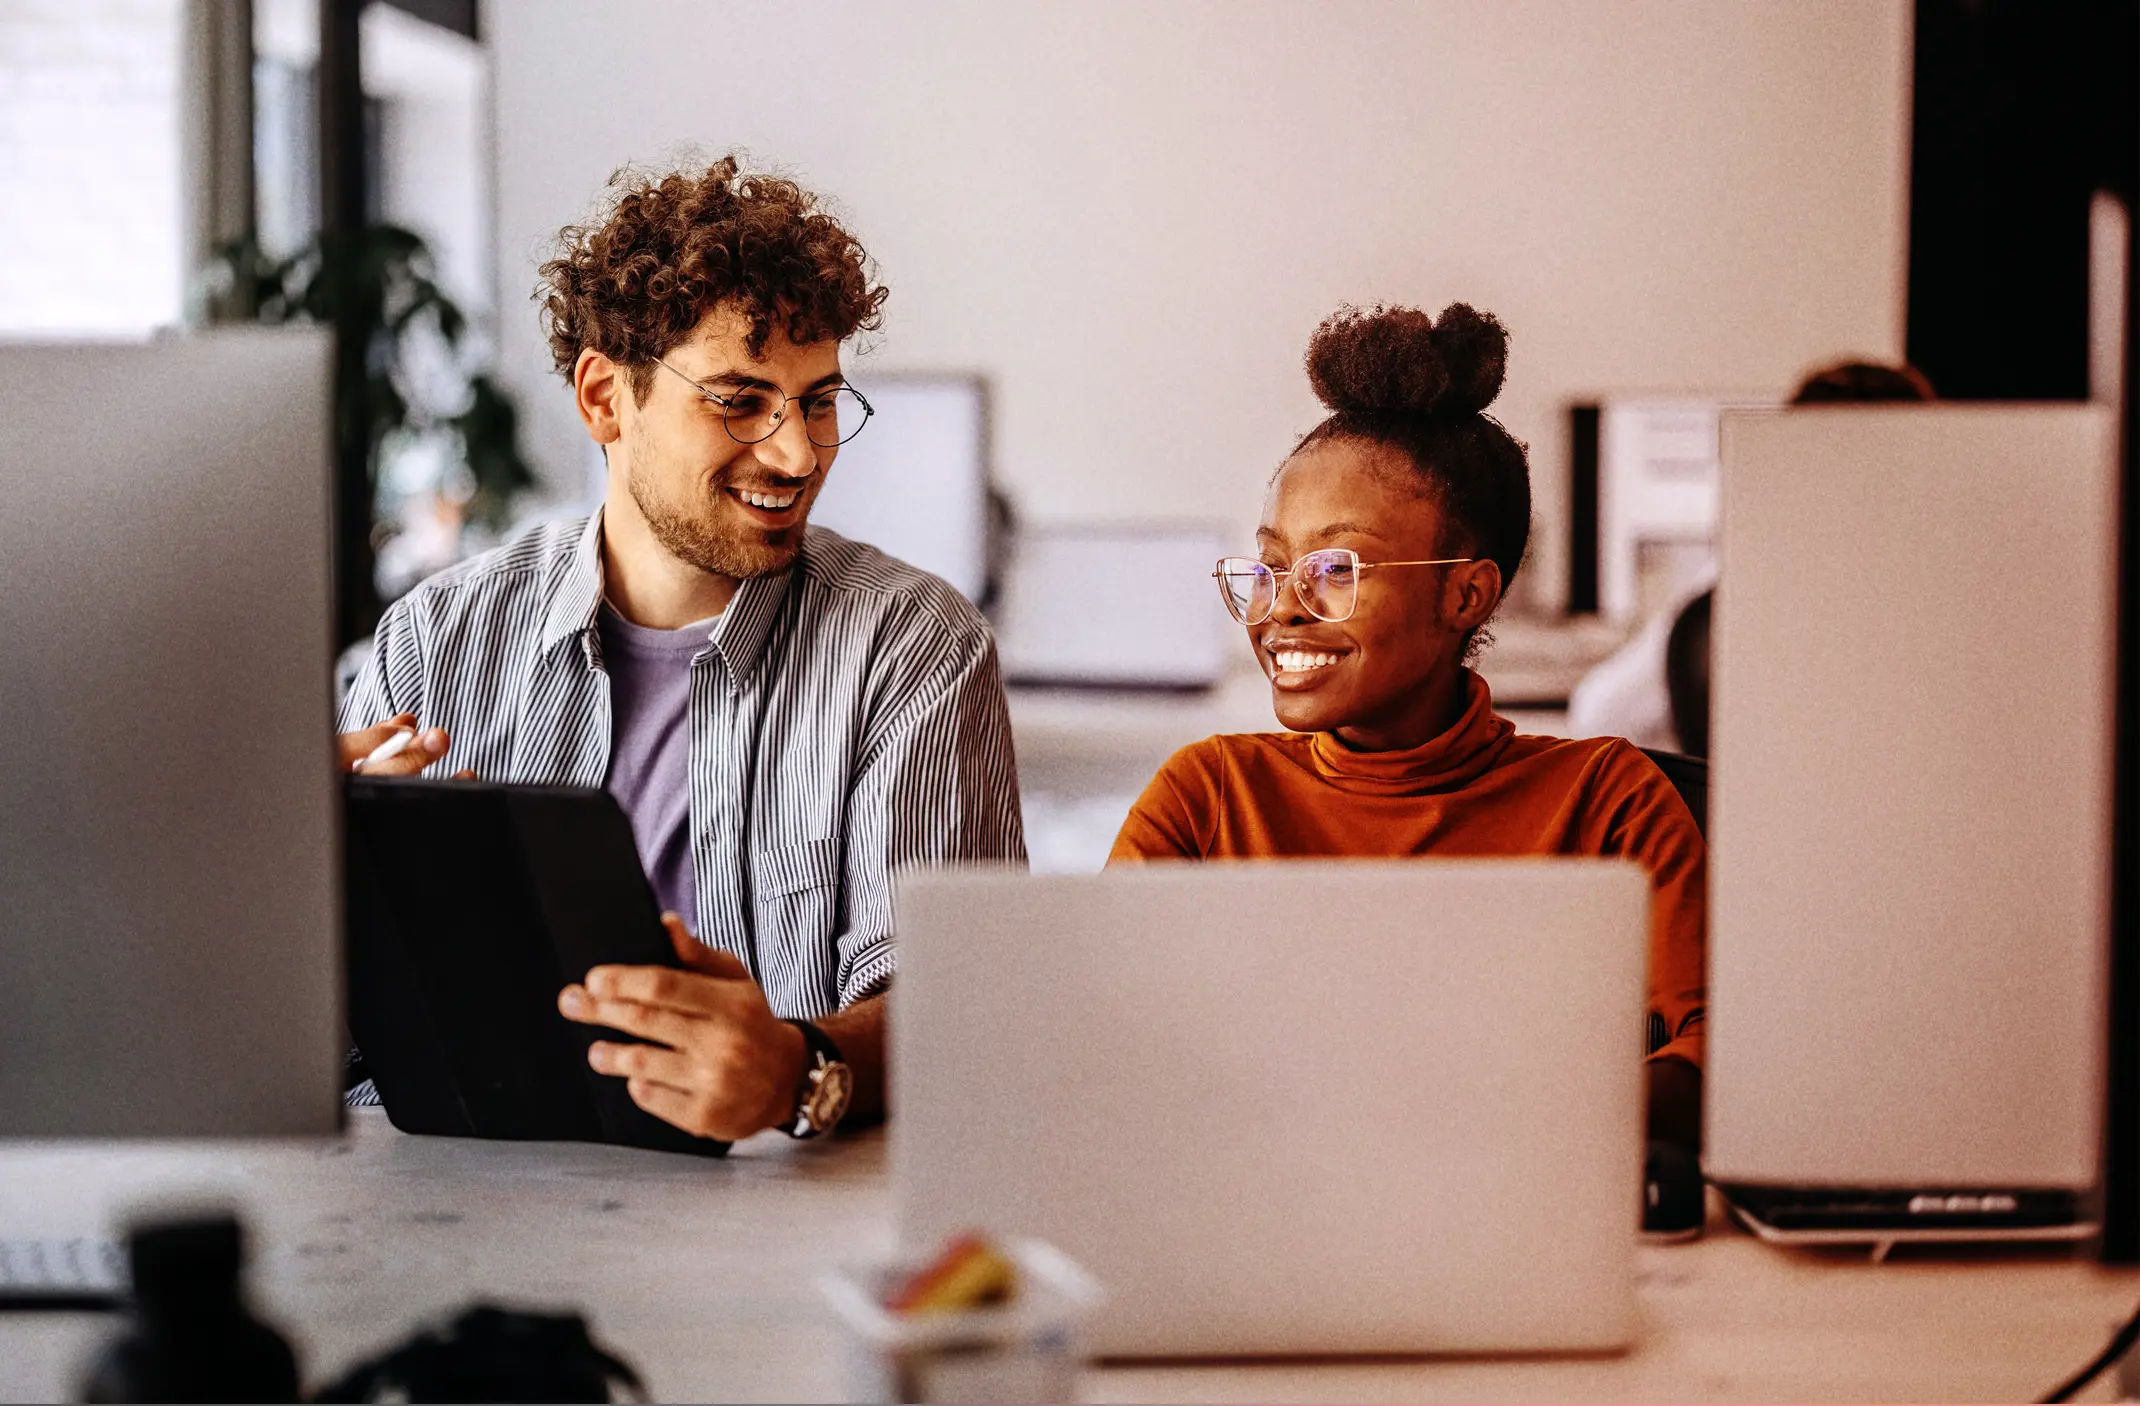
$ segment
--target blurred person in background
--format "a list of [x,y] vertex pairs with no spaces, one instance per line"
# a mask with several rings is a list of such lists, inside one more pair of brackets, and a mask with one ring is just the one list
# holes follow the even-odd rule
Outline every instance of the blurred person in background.
[[[1707,758],[1709,751],[1710,643],[1716,570],[1713,562],[1688,589],[1654,615],[1628,643],[1588,672],[1569,695],[1568,730],[1572,736],[1618,736],[1642,746]],[[1791,400],[1793,406],[1882,402],[1929,402],[1935,397],[1928,379],[1914,367],[1847,360],[1809,374]]]
[[1258,530],[1259,556],[1223,558],[1214,574],[1270,685],[1281,732],[1216,736],[1177,751],[1144,790],[1118,835],[1110,862],[1291,857],[1611,855],[1638,861],[1652,883],[1646,1024],[1649,1136],[1690,1150],[1698,1146],[1703,1036],[1706,850],[1693,817],[1670,781],[1639,750],[1620,740],[1577,741],[1522,735],[1495,713],[1487,683],[1468,665],[1524,557],[1531,517],[1526,449],[1485,411],[1502,387],[1509,337],[1493,317],[1456,303],[1434,318],[1411,308],[1345,309],[1321,324],[1306,353],[1309,381],[1330,415],[1300,440],[1271,481]]
[[[724,158],[704,171],[616,178],[614,200],[598,221],[561,232],[562,253],[542,268],[542,313],[555,365],[607,464],[606,499],[591,518],[546,525],[431,578],[390,607],[341,712],[343,765],[394,774],[449,771],[497,782],[605,786],[624,808],[683,968],[597,967],[558,997],[567,1017],[644,1037],[648,1044],[594,1043],[589,1064],[624,1079],[639,1106],[697,1135],[732,1140],[775,1126],[805,1137],[884,1102],[885,992],[895,972],[889,876],[896,865],[1025,859],[1010,731],[994,640],[980,614],[946,582],[806,521],[841,445],[863,428],[871,409],[842,372],[841,343],[878,322],[885,295],[861,246],[807,191]],[[399,732],[414,744],[376,765],[364,758]]]

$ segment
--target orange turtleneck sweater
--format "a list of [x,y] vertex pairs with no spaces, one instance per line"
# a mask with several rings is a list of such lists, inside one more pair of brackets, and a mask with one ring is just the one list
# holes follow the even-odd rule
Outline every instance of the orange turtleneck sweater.
[[1181,749],[1167,761],[1137,801],[1114,844],[1110,862],[1210,858],[1582,855],[1631,857],[1650,872],[1653,889],[1648,969],[1650,1041],[1657,1055],[1677,1055],[1700,1065],[1703,1045],[1706,851],[1693,817],[1667,778],[1637,748],[1620,739],[1567,740],[1516,734],[1512,724],[1494,714],[1486,682],[1468,673],[1466,711],[1451,729],[1414,750],[1374,753],[1352,752],[1333,733],[1222,734]]

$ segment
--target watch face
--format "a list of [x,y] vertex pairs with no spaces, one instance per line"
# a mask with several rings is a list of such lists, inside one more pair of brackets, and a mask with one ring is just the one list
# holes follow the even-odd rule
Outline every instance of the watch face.
[[819,1131],[830,1130],[846,1112],[852,1093],[852,1072],[844,1062],[833,1062],[825,1065],[819,1073],[805,1111],[812,1126]]

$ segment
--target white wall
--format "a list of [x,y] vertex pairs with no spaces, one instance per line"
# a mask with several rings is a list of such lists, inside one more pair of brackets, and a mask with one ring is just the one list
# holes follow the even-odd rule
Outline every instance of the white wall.
[[422,234],[435,255],[440,283],[464,310],[487,319],[496,295],[491,221],[490,136],[487,57],[477,42],[383,4],[372,4],[361,17],[362,73],[366,95],[383,99],[381,216]]
[[584,214],[614,166],[743,146],[838,200],[893,287],[886,336],[854,369],[980,369],[995,380],[998,471],[1027,514],[1041,520],[1216,518],[1245,533],[1269,471],[1317,412],[1298,366],[1308,333],[1340,301],[1473,302],[1502,316],[1514,334],[1503,420],[1533,447],[1538,522],[1533,598],[1558,601],[1564,578],[1566,403],[1604,390],[1786,390],[1808,365],[1840,353],[1895,357],[1902,347],[1909,5],[1893,0],[1433,0],[1422,4],[1108,0],[1030,5],[974,0],[694,3],[690,0],[509,0],[483,14],[495,52],[501,299],[506,370],[525,395],[531,452],[559,485],[585,483],[586,443],[543,353],[527,291],[558,227]]

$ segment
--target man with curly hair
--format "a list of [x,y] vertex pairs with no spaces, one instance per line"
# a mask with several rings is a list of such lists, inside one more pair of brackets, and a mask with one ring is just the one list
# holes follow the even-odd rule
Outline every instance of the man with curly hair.
[[[825,1131],[848,1109],[875,1114],[884,1106],[884,993],[895,967],[888,878],[894,866],[1025,858],[1006,706],[993,641],[978,611],[940,579],[806,522],[841,444],[862,428],[870,409],[841,371],[842,341],[878,324],[885,296],[860,245],[811,195],[785,179],[742,172],[732,156],[699,173],[622,177],[603,220],[563,231],[561,255],[542,267],[542,313],[555,363],[608,467],[605,502],[589,519],[545,526],[425,582],[386,612],[371,659],[342,706],[343,763],[389,774],[462,768],[487,780],[605,786],[625,808],[684,969],[600,966],[559,994],[567,1017],[641,1036],[651,1044],[594,1043],[591,1066],[625,1078],[638,1105],[690,1132],[731,1141],[777,1125],[800,1137]],[[362,762],[379,743],[405,731],[412,744],[391,761]]]

